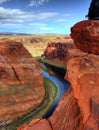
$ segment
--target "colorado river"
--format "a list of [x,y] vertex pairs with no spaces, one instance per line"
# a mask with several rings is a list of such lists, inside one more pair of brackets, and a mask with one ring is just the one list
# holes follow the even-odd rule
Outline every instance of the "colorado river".
[[56,76],[53,76],[48,73],[49,72],[43,71],[44,77],[44,83],[46,94],[45,98],[44,99],[41,104],[34,109],[25,114],[21,117],[19,117],[15,119],[12,121],[4,122],[0,124],[0,130],[17,130],[18,127],[24,124],[31,122],[31,120],[35,119],[36,118],[48,118],[53,112],[57,106],[60,100],[64,94],[68,89],[70,85],[69,82]]
[[48,73],[44,71],[43,70],[44,76],[45,77],[52,81],[56,86],[58,90],[57,95],[55,98],[54,104],[52,106],[50,110],[45,116],[45,118],[48,118],[53,112],[57,106],[60,100],[65,93],[68,89],[70,87],[70,83],[67,81],[63,79],[59,78],[55,76],[53,76]]

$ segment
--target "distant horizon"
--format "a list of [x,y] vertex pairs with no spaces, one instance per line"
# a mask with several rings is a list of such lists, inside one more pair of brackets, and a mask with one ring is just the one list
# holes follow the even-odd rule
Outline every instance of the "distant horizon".
[[56,35],[60,35],[58,34],[63,35],[69,35],[71,34],[59,33],[27,33],[15,32],[0,32],[0,34],[20,34],[33,35],[40,34],[38,35],[42,34],[41,35],[45,34],[46,36],[46,34],[53,35],[51,34]]
[[91,0],[85,0],[81,1],[75,0],[62,0],[64,1],[56,0],[20,0],[1,0],[0,3],[0,32],[18,33],[37,34],[49,33],[56,34],[70,34],[70,28],[75,24],[78,22],[84,20],[88,20],[84,17],[88,14],[88,9],[91,2]]

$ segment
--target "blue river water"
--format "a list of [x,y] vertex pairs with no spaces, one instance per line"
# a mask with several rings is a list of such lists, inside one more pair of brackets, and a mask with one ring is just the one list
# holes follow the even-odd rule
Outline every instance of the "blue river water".
[[43,70],[44,76],[45,77],[49,79],[57,86],[58,92],[53,105],[52,106],[50,110],[47,114],[46,116],[45,114],[45,118],[47,118],[52,115],[53,112],[57,106],[62,97],[68,89],[70,87],[70,83],[67,81],[63,79],[59,78],[55,76],[53,76],[48,73],[44,71]]

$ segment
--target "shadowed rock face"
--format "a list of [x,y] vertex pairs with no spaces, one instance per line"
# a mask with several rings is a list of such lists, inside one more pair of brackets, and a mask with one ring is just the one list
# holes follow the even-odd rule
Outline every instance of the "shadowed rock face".
[[21,116],[26,113],[30,110],[34,108],[39,104],[41,103],[44,97],[45,93],[44,87],[43,84],[43,75],[41,70],[39,69],[38,64],[32,57],[28,52],[23,46],[20,42],[16,42],[9,39],[5,39],[0,41],[0,116],[1,122],[3,121],[7,121],[16,117]]
[[44,53],[44,56],[49,59],[56,58],[58,57],[60,60],[65,58],[67,54],[67,45],[66,44],[58,43],[52,43],[48,44],[47,48]]
[[76,49],[75,45],[72,43],[58,43],[52,42],[51,44],[50,42],[45,50],[43,55],[42,56],[43,58],[48,59],[52,61],[57,63],[58,64],[62,65],[66,65],[66,62],[70,59],[78,55],[77,52],[81,55],[83,55],[80,51]]
[[72,43],[67,44],[65,43],[49,43],[45,51],[44,52],[43,57],[44,57],[48,59],[53,59],[58,58],[59,60],[63,60],[67,58],[68,54],[68,49],[75,49],[76,48],[74,44]]
[[89,53],[93,53],[98,55],[99,53],[99,21],[95,20],[89,20],[87,21],[82,21],[74,25],[71,29],[71,37],[72,37],[77,48],[80,49],[85,52]]

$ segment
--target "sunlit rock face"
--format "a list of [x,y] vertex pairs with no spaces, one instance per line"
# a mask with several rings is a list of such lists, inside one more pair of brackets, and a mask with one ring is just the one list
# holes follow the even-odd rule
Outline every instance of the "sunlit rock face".
[[[66,97],[66,101],[65,99],[63,103],[62,100],[61,100],[57,108],[49,120],[54,130],[59,130],[59,128],[63,130],[69,129],[71,130],[75,129],[76,130],[88,130],[92,129],[94,130],[98,130],[99,126],[99,77],[99,56],[98,54],[99,50],[99,46],[98,42],[99,38],[98,25],[99,25],[97,21],[92,21],[94,22],[88,21],[83,21],[73,26],[71,36],[73,37],[75,45],[76,45],[78,49],[83,50],[80,52],[84,55],[79,55],[78,50],[76,55],[74,58],[74,52],[73,54],[72,52],[73,56],[66,64],[67,68],[67,72],[65,78],[66,79],[71,83],[72,91],[69,95],[67,91],[67,95],[65,95],[63,99]],[[78,114],[80,118],[74,118],[75,116],[73,116],[74,112],[76,115],[77,116]],[[71,114],[73,111],[73,115],[69,114],[68,116],[69,111]],[[71,95],[70,97],[71,93],[73,93],[72,98]],[[82,53],[82,51],[86,52],[87,53]],[[69,102],[66,104],[64,103]],[[74,105],[74,106],[72,105],[73,103]],[[61,108],[61,109],[58,108],[62,107]],[[89,54],[92,53],[94,54]],[[69,105],[70,102],[70,107]],[[63,111],[62,109],[63,107]],[[65,114],[66,112],[66,116]]]
[[90,55],[85,56],[81,58],[82,57],[72,59],[68,62],[67,67],[67,74],[65,78],[69,80],[72,85],[72,87],[74,91],[74,96],[77,100],[77,102],[80,108],[81,113],[82,113],[84,128],[83,130],[87,130],[89,128],[94,130],[98,130],[99,114],[99,77],[99,56],[97,56],[93,54],[88,54]]
[[39,119],[35,119],[28,124],[26,124],[22,126],[19,128],[17,129],[20,130],[52,130],[52,129],[49,123],[46,119],[41,119],[37,118]]
[[98,55],[99,53],[99,21],[97,20],[85,20],[87,21],[82,21],[74,25],[71,29],[71,37],[72,37],[77,48],[80,49],[85,52],[89,53],[93,53]]
[[45,93],[44,87],[43,84],[43,76],[42,72],[39,67],[37,62],[34,59],[23,46],[20,42],[16,42],[12,40],[8,39],[4,39],[0,41],[0,116],[1,124],[3,121],[7,121],[16,117],[21,116],[37,106],[37,105],[41,103],[44,97]]
[[68,129],[73,130],[83,130],[83,126],[81,113],[76,100],[74,97],[73,91],[74,90],[70,89],[68,91],[61,100],[58,106],[50,118],[46,120],[42,119],[38,119],[34,120],[28,124],[25,124],[18,129],[19,130],[64,130]]
[[74,94],[72,89],[70,88],[66,94],[64,95],[57,108],[53,114],[49,119],[50,123],[53,128],[53,130],[67,130],[65,129],[74,130],[82,130],[83,127],[82,120],[81,112],[77,103],[77,101],[74,97]]
[[70,60],[67,64],[67,73],[65,77],[71,84],[74,92],[74,96],[77,100],[78,105],[82,114],[83,120],[83,130],[90,130],[88,129],[98,130],[99,126],[99,77],[99,54],[99,22],[94,20],[92,21],[83,21],[78,23],[72,27],[71,31],[71,35],[77,48],[83,50],[81,51],[87,52],[85,56],[81,57],[76,57]]

